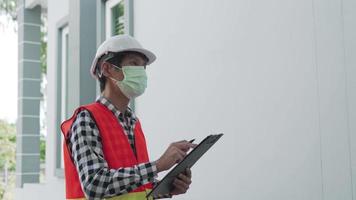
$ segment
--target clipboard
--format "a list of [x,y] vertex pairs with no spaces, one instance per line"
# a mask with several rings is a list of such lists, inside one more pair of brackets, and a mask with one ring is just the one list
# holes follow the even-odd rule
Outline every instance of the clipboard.
[[223,133],[219,133],[221,134],[211,135],[207,136],[204,140],[195,147],[190,153],[186,155],[182,161],[175,166],[172,170],[168,172],[164,178],[146,195],[146,197],[153,196],[168,194],[172,191],[173,188],[172,183],[174,180],[178,175],[186,170],[186,168],[190,168],[209,150],[223,135]]

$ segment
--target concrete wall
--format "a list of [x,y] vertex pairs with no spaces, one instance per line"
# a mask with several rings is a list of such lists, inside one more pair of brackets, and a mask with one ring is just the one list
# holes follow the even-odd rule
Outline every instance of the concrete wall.
[[196,138],[200,140],[209,134],[224,132],[224,136],[208,154],[193,167],[193,184],[188,194],[176,199],[236,199],[245,200],[264,199],[268,200],[333,199],[351,200],[356,198],[355,176],[356,134],[356,74],[355,70],[356,42],[355,32],[356,4],[350,0],[339,0],[331,1],[313,0],[287,1],[283,0],[263,1],[248,0],[228,1],[201,0],[193,1],[184,0],[174,1],[156,0],[158,1],[134,1],[134,35],[146,47],[154,51],[158,57],[157,61],[148,68],[149,79],[147,93],[138,99],[137,114],[141,119],[148,142],[152,159],[157,159],[172,141]]

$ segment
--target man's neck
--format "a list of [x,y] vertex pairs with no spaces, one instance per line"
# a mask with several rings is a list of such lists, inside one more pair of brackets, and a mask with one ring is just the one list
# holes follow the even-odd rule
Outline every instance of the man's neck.
[[125,113],[125,112],[127,109],[128,105],[130,101],[129,99],[120,92],[107,92],[105,89],[102,93],[102,96],[108,99],[121,113]]

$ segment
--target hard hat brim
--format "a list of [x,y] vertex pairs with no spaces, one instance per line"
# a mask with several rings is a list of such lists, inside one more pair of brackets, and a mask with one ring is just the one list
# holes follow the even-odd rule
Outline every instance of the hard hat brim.
[[[137,52],[142,54],[147,57],[148,61],[147,60],[147,65],[149,65],[155,61],[156,59],[156,58],[155,54],[148,50],[143,48],[127,48],[125,49],[120,51],[112,52],[115,53],[126,52],[128,51]],[[98,61],[100,57],[96,57],[92,64],[90,72],[91,72],[91,76],[96,79],[98,78],[95,72],[97,67]]]

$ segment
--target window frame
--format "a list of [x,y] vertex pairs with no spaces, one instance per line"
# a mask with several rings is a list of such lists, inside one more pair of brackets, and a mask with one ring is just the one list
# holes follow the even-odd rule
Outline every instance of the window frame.
[[[56,60],[57,58],[56,77],[57,78],[56,85],[56,96],[57,94],[56,101],[57,101],[56,106],[56,124],[58,124],[57,128],[55,146],[56,144],[55,153],[55,163],[54,175],[59,178],[64,178],[64,174],[63,151],[63,136],[60,129],[60,125],[65,117],[67,116],[67,106],[62,105],[66,103],[62,101],[67,100],[67,95],[63,96],[63,91],[66,95],[68,92],[68,77],[63,75],[67,75],[68,69],[67,71],[69,44],[69,18],[70,17],[66,16],[57,23],[57,53]],[[64,45],[67,34],[67,43]],[[63,69],[63,64],[64,62],[66,65]]]
[[68,50],[69,30],[69,26],[67,25],[61,28],[61,55],[60,60],[61,58],[61,66],[60,64],[61,72],[61,121],[64,121],[68,116],[67,110],[68,86]]
[[[60,87],[61,93],[61,119],[60,117],[61,122],[65,121],[69,116],[68,115],[68,106],[67,108],[68,102],[68,56],[69,46],[68,48],[69,40],[69,26],[67,25],[61,28],[61,66],[60,64],[61,71],[61,89]],[[56,167],[62,169],[64,168],[64,163],[63,152],[62,150],[59,157],[60,159],[60,165]],[[63,143],[64,137],[63,139],[63,134],[60,134],[61,138],[61,144]]]
[[124,33],[127,33],[126,28],[127,25],[126,20],[126,15],[125,17],[126,11],[126,2],[123,0],[109,0],[105,2],[105,37],[106,39],[112,36],[112,34],[111,34],[113,30],[112,29],[112,9],[113,8],[119,4],[119,3],[123,2],[124,4]]

